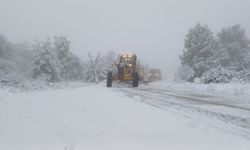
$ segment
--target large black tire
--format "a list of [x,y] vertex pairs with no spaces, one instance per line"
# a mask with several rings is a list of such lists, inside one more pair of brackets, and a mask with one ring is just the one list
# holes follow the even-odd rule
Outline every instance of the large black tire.
[[139,73],[138,72],[134,72],[133,77],[132,86],[134,87],[138,87],[139,83]]
[[112,87],[112,72],[108,72],[107,77],[107,87]]

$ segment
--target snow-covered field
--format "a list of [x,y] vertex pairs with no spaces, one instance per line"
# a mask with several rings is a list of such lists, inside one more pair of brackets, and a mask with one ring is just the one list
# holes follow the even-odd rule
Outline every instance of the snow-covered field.
[[[219,130],[222,128],[231,128],[222,122],[207,118],[204,121],[209,124],[216,124],[220,129],[210,126],[205,125],[198,120],[194,120],[184,117],[180,114],[185,112],[179,112],[164,110],[143,103],[141,97],[135,95],[130,97],[115,88],[106,88],[103,83],[98,85],[84,85],[81,87],[76,87],[60,89],[50,89],[43,91],[38,91],[18,93],[11,93],[6,90],[0,90],[0,149],[3,150],[107,150],[176,150],[249,150],[250,146],[250,139],[224,130]],[[184,89],[180,86],[172,84],[154,83],[151,87],[157,86],[158,87],[171,86],[173,89],[179,87],[179,91],[187,88],[187,84]],[[200,87],[196,89],[200,92],[207,92]],[[131,88],[126,88],[132,90]]]

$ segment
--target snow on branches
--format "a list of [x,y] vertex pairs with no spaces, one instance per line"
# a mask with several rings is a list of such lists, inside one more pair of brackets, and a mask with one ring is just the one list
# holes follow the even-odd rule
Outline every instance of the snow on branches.
[[106,55],[102,55],[102,53],[98,53],[95,57],[90,53],[88,53],[88,60],[85,64],[86,67],[84,69],[85,80],[89,82],[99,82],[105,79],[106,79],[107,73],[111,68],[113,63],[115,62],[116,54],[114,51],[108,51]]
[[185,48],[183,51],[183,55],[180,56],[181,61],[182,65],[186,65],[193,69],[194,71],[194,77],[201,77],[203,73],[207,71],[211,68],[213,60],[212,59],[213,54],[215,50],[216,50],[218,45],[216,40],[213,34],[210,30],[207,25],[201,25],[198,23],[194,28],[190,29],[186,37],[185,42]]
[[36,42],[34,45],[35,55],[32,68],[33,68],[32,73],[32,77],[36,79],[41,77],[45,80],[51,82],[55,82],[63,80],[67,81],[72,80],[82,80],[83,78],[83,73],[82,63],[79,58],[78,58],[69,51],[70,42],[68,41],[66,37],[55,37],[54,39],[54,43],[52,43],[49,39],[45,42]]
[[217,35],[217,37],[214,37],[213,34],[207,25],[201,25],[198,23],[194,28],[190,29],[185,40],[185,48],[182,55],[180,57],[182,65],[186,65],[190,67],[194,71],[194,75],[187,80],[191,81],[195,78],[201,78],[204,83],[208,83],[213,82],[217,83],[220,82],[229,82],[233,79],[244,81],[249,81],[248,78],[250,70],[250,52],[249,39],[246,37],[245,30],[238,25],[222,29]]

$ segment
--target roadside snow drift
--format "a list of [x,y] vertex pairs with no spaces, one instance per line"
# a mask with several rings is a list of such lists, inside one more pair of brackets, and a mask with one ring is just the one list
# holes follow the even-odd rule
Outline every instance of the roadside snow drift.
[[167,111],[164,111],[142,103],[139,96],[130,98],[123,94],[99,85],[92,85],[79,88],[43,91],[28,93],[9,93],[0,90],[0,149],[3,150],[237,150],[246,150],[250,148],[250,141],[239,136],[210,128],[203,127],[197,122],[191,122],[186,119]]

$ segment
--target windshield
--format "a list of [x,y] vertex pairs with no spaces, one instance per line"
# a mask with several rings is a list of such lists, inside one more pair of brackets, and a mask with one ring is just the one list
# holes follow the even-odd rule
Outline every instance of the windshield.
[[121,56],[120,59],[120,63],[133,64],[137,63],[136,62],[135,57],[125,57]]

